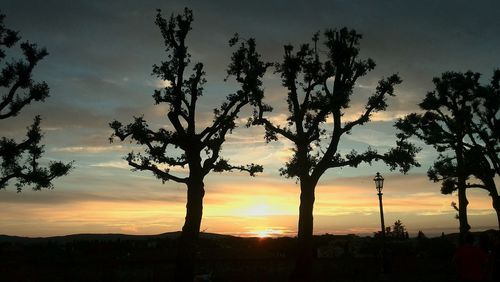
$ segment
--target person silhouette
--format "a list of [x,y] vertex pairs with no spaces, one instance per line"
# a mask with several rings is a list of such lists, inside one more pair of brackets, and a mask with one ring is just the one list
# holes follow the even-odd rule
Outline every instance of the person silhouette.
[[468,231],[465,236],[464,241],[457,249],[452,260],[457,268],[460,281],[463,282],[482,282],[487,281],[487,277],[486,268],[488,261],[488,254],[484,250],[479,247],[474,245],[474,235]]
[[500,281],[500,231],[495,231],[492,235],[491,252],[490,257],[491,281]]

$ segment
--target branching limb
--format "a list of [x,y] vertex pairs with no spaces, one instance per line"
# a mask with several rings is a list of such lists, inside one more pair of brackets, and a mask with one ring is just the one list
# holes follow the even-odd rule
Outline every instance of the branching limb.
[[[17,115],[23,107],[29,104],[33,101],[42,101],[49,96],[49,87],[45,82],[35,83],[32,79],[32,73],[34,68],[38,62],[48,55],[48,53],[45,48],[39,49],[36,44],[30,44],[28,41],[20,45],[26,61],[19,61],[12,63],[8,63],[2,70],[0,77],[0,86],[6,87],[10,87],[10,88],[7,94],[2,96],[0,102],[0,119],[5,119]],[[27,89],[26,93],[20,94],[18,93],[20,89]]]
[[261,165],[257,165],[253,163],[243,166],[234,166],[228,163],[228,160],[223,159],[221,158],[214,164],[213,171],[216,172],[230,171],[235,170],[247,172],[252,176],[253,176],[257,173],[263,172],[263,168]]
[[356,120],[348,123],[343,127],[343,132],[350,132],[354,126],[358,125],[362,125],[370,120],[370,117],[372,113],[385,110],[387,107],[386,99],[386,95],[394,96],[394,86],[402,82],[398,75],[394,74],[388,78],[380,80],[376,90],[376,93],[370,97],[366,106],[364,113]]
[[147,170],[152,172],[156,177],[160,179],[164,182],[171,180],[180,183],[187,183],[189,179],[175,176],[171,174],[168,168],[163,169],[158,168],[157,164],[152,163],[150,159],[139,154],[129,153],[127,157],[125,158],[130,166],[137,170],[143,171]]

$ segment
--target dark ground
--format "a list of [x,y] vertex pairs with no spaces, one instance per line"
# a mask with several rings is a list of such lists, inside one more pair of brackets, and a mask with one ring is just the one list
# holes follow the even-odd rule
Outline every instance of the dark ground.
[[[97,235],[80,235],[35,239],[0,236],[0,281],[170,281],[173,272],[176,241],[175,234],[164,234],[156,236]],[[412,281],[455,281],[455,271],[451,262],[455,246],[454,238],[450,237],[398,240],[390,240],[387,244],[388,255],[387,274],[381,275],[381,265],[379,257],[380,241],[370,237],[322,235],[315,238],[315,243],[318,255],[314,265],[314,281],[393,281],[397,282]],[[295,240],[290,238],[265,239],[224,236],[213,234],[205,234],[200,241],[198,274],[208,274],[213,281],[286,281],[293,265],[293,252]]]

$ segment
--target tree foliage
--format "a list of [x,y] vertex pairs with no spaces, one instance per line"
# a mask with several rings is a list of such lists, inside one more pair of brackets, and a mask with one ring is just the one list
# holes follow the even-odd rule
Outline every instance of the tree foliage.
[[[203,92],[203,86],[206,81],[204,77],[205,73],[203,63],[195,63],[190,74],[185,70],[191,63],[191,56],[187,51],[185,40],[190,29],[193,18],[192,11],[186,9],[182,15],[173,16],[167,21],[159,12],[156,19],[156,23],[160,28],[165,44],[168,59],[153,67],[153,74],[157,77],[168,82],[168,86],[163,89],[155,90],[153,96],[156,105],[164,103],[169,105],[167,116],[173,128],[161,128],[156,131],[150,129],[143,117],[135,117],[133,123],[125,125],[118,121],[113,121],[110,125],[114,132],[110,140],[117,136],[122,141],[129,137],[139,145],[146,146],[145,154],[131,152],[126,159],[131,166],[139,170],[149,170],[157,177],[164,181],[171,180],[182,183],[188,183],[190,177],[183,177],[172,174],[168,167],[178,166],[183,167],[187,165],[191,168],[196,164],[204,177],[212,170],[218,172],[234,170],[246,171],[252,175],[262,171],[262,166],[253,164],[234,166],[220,156],[221,149],[227,135],[237,126],[236,120],[241,109],[248,104],[255,104],[263,95],[261,79],[268,65],[260,60],[260,55],[256,52],[255,39],[250,39],[241,43],[233,55],[232,60],[227,71],[228,76],[234,76],[241,85],[241,89],[229,95],[219,108],[214,109],[214,117],[212,123],[201,130],[197,132],[196,123],[196,106],[199,98]],[[238,37],[231,39],[231,47],[238,43]],[[175,149],[180,149],[183,153],[176,155]],[[168,168],[162,168],[165,164]]]
[[[26,41],[19,45],[23,55],[22,59],[6,61],[6,50],[15,46],[20,39],[19,33],[4,26],[5,15],[0,13],[0,60],[1,66],[0,81],[1,94],[0,103],[0,120],[5,120],[18,114],[26,106],[35,101],[44,101],[49,95],[49,88],[46,82],[35,82],[32,77],[35,66],[48,54],[45,48],[40,48],[35,44]],[[0,157],[1,161],[0,172],[0,189],[6,188],[10,180],[15,180],[18,193],[26,186],[31,186],[35,190],[53,187],[52,180],[56,178],[67,174],[71,168],[71,163],[67,164],[60,162],[52,161],[46,166],[40,165],[40,159],[44,151],[43,147],[40,143],[42,136],[40,125],[41,118],[36,116],[32,125],[27,128],[26,138],[18,143],[13,138],[1,137],[0,142]]]
[[[296,53],[293,46],[286,44],[283,62],[276,65],[276,72],[281,75],[283,86],[288,89],[287,100],[289,114],[286,125],[276,125],[268,118],[264,116],[266,112],[272,111],[272,107],[263,103],[259,104],[259,110],[252,120],[253,124],[263,124],[266,130],[266,141],[277,140],[279,135],[293,142],[296,146],[292,157],[281,170],[281,174],[287,177],[299,177],[309,175],[317,180],[327,169],[347,166],[356,167],[363,162],[370,163],[375,160],[382,160],[388,163],[392,169],[399,168],[404,173],[413,165],[418,165],[414,158],[418,149],[403,140],[399,140],[396,147],[385,153],[380,153],[371,147],[363,152],[352,151],[343,155],[337,151],[342,136],[350,133],[356,126],[360,126],[368,122],[374,113],[387,110],[387,96],[394,96],[394,86],[402,82],[399,76],[395,74],[380,80],[373,94],[369,98],[359,117],[343,123],[343,115],[350,106],[350,100],[357,80],[375,68],[375,62],[371,59],[358,59],[360,34],[343,27],[339,30],[329,30],[325,32],[326,59],[322,60],[318,48],[319,34],[315,34],[311,44],[302,44]],[[326,121],[328,117],[333,119],[332,123]]]

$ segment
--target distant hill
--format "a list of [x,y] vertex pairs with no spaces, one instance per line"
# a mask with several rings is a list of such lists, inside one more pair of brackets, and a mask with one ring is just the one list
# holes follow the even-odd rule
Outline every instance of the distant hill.
[[[61,236],[41,237],[27,237],[3,235],[0,235],[0,243],[5,242],[19,242],[17,243],[42,242],[49,241],[62,243],[74,241],[106,241],[129,240],[137,240],[160,239],[166,238],[171,239],[179,238],[181,232],[179,231],[152,235],[135,235],[114,233],[106,234],[74,234]],[[205,239],[215,239],[236,238],[235,236],[201,232],[200,234],[200,238]]]
[[[150,235],[135,235],[114,233],[104,234],[74,234],[61,236],[41,237],[26,237],[18,236],[0,235],[0,243],[7,242],[28,243],[45,242],[49,241],[54,242],[63,243],[75,241],[116,241],[120,240],[124,241],[129,240],[139,240],[162,239],[175,239],[179,237],[181,232],[179,231]],[[257,237],[252,238],[250,237],[242,237],[213,233],[200,232],[200,239],[218,239],[218,240],[239,238],[256,239]],[[357,237],[359,236],[353,234],[345,235],[333,235],[328,233],[321,235],[315,235],[315,238],[319,239],[328,237],[335,238],[340,238],[353,236]],[[459,233],[450,233],[443,236],[445,236],[450,241],[458,243]],[[486,231],[471,232],[477,236],[482,233],[494,233],[499,231],[493,230],[484,230]]]

